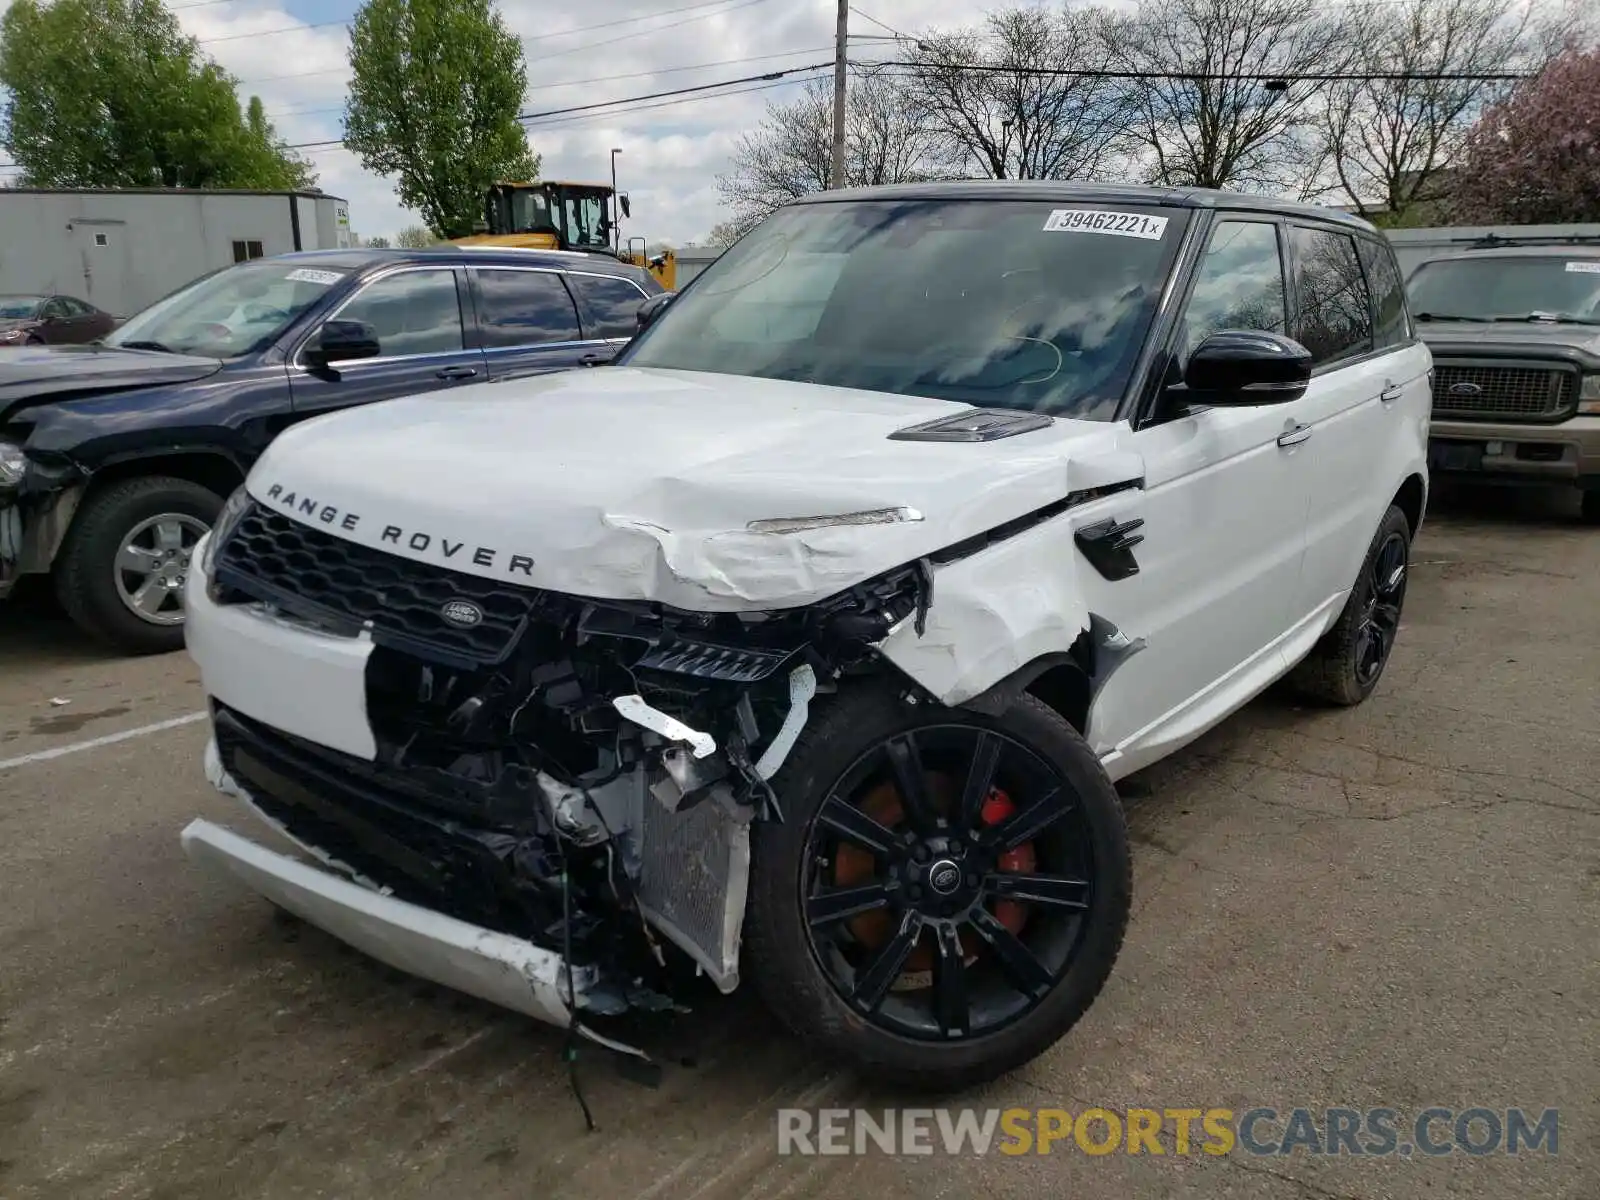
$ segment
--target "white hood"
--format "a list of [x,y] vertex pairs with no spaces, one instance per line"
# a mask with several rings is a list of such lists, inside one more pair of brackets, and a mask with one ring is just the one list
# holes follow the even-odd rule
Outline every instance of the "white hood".
[[[890,441],[891,432],[967,408],[956,403],[738,376],[607,367],[486,384],[372,405],[309,421],[280,435],[252,471],[248,490],[258,500],[359,544],[480,576],[594,598],[651,600],[686,609],[731,610],[805,605],[1058,500],[1073,490],[1119,481],[1137,472],[1116,449],[1117,425],[1061,420],[1048,428],[986,443]],[[747,531],[749,521],[822,516],[906,507],[924,519],[770,534]]]

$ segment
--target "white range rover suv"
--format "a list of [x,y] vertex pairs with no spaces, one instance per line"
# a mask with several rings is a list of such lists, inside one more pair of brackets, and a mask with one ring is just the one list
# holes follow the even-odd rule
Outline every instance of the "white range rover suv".
[[389,964],[602,1040],[607,1015],[749,978],[792,1030],[888,1079],[945,1090],[996,1076],[1049,1048],[1088,1009],[1114,966],[1130,911],[1130,853],[1115,781],[1177,750],[1285,675],[1327,703],[1359,704],[1379,681],[1399,627],[1410,545],[1426,508],[1430,354],[1414,335],[1392,250],[1370,225],[1334,212],[1226,193],[1053,184],[947,183],[819,194],[776,212],[676,296],[646,302],[639,334],[612,366],[472,386],[314,419],[282,433],[227,505],[189,575],[187,638],[212,706],[207,775],[287,840],[280,850],[199,819],[182,832],[187,853]]

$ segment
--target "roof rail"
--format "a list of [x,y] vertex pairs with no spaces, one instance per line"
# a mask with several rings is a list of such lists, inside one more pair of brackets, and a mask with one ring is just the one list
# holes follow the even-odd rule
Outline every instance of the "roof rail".
[[1536,235],[1504,237],[1491,233],[1480,237],[1451,239],[1451,244],[1465,244],[1468,249],[1492,249],[1527,246],[1600,245],[1600,235],[1586,234],[1556,235]]

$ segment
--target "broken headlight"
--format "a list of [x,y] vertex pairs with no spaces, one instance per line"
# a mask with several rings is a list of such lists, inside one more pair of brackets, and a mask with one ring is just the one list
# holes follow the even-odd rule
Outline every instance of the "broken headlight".
[[26,469],[27,459],[22,447],[14,443],[0,441],[0,496],[14,491],[20,484]]
[[241,485],[229,497],[220,511],[209,532],[202,556],[201,566],[204,574],[211,578],[219,548],[229,536],[250,507],[251,499],[245,487]]

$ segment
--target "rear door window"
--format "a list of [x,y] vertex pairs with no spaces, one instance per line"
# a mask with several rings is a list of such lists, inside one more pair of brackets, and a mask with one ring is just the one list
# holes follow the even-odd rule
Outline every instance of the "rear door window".
[[1376,323],[1374,333],[1375,346],[1380,349],[1410,342],[1412,336],[1402,276],[1392,251],[1388,246],[1363,237],[1357,243],[1362,265],[1373,296]]
[[567,275],[567,282],[577,295],[585,311],[585,333],[589,339],[629,339],[637,330],[637,310],[647,296],[636,286],[626,279],[588,274],[572,273]]
[[554,272],[510,269],[478,268],[475,272],[481,337],[484,348],[516,347],[583,340],[576,307],[560,275]]
[[1351,234],[1295,225],[1290,234],[1291,253],[1296,289],[1297,310],[1292,336],[1310,351],[1317,366],[1357,357],[1371,351],[1374,342],[1371,298]]

